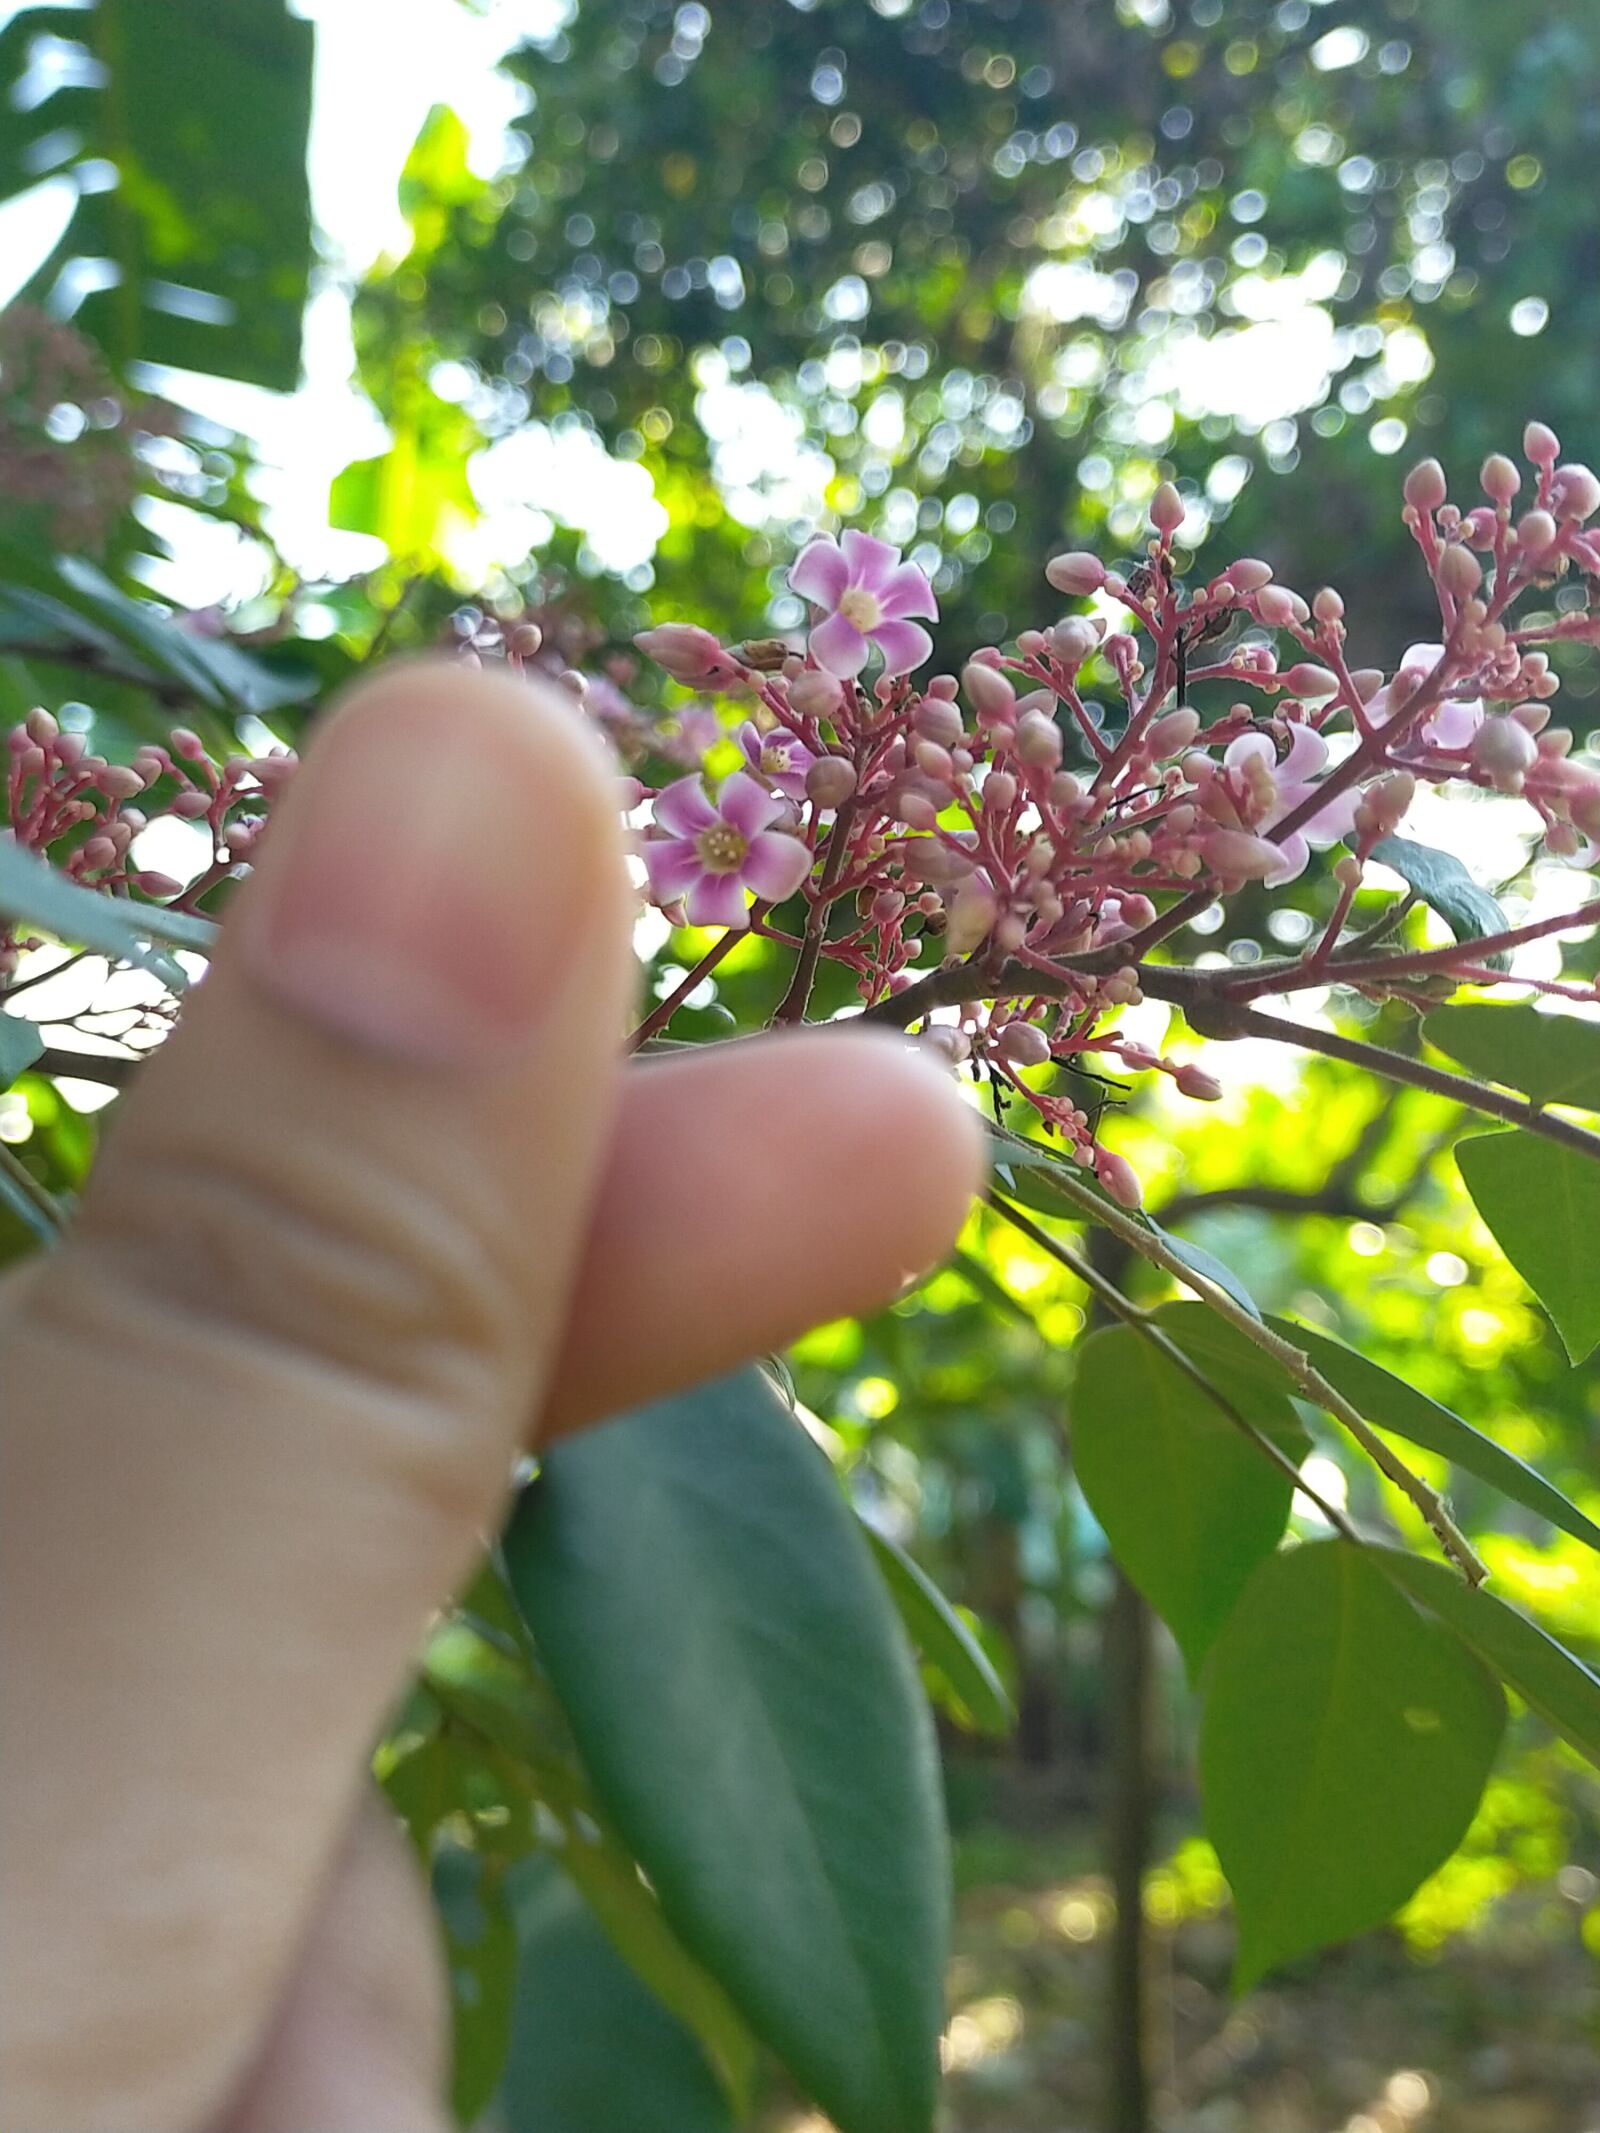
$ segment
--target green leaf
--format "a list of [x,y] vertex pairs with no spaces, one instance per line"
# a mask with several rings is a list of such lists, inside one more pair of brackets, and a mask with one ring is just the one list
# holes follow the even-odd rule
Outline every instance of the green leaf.
[[72,881],[35,854],[11,842],[0,839],[0,914],[38,926],[61,940],[152,971],[172,990],[183,990],[189,981],[180,964],[145,945],[153,939],[208,953],[218,931],[214,922],[105,894]]
[[1600,1235],[1600,1163],[1522,1128],[1463,1139],[1454,1150],[1457,1167],[1476,1207],[1504,1253],[1547,1310],[1574,1365],[1585,1360],[1600,1341],[1600,1264],[1596,1263],[1595,1242]]
[[313,28],[278,0],[160,0],[99,0],[89,8],[27,10],[0,30],[0,82],[14,83],[41,31],[87,47],[100,74],[76,67],[53,92],[9,112],[0,136],[0,195],[21,189],[47,167],[89,177],[59,250],[38,278],[36,293],[73,257],[111,262],[114,285],[93,287],[73,319],[123,366],[136,358],[241,379],[286,392],[299,382],[301,325],[311,254],[306,148],[310,114]]
[[452,2005],[452,2045],[449,2098],[455,2121],[463,2127],[475,2124],[499,2087],[510,2043],[518,1953],[516,1932],[506,1894],[503,1861],[488,1861],[465,1846],[442,1845],[433,1858],[433,1891],[443,1926]]
[[1298,1546],[1258,1568],[1211,1653],[1199,1751],[1205,1826],[1233,1889],[1239,1933],[1235,1986],[1244,1991],[1277,1965],[1377,1926],[1390,1916],[1457,1847],[1473,1816],[1504,1729],[1505,1701],[1489,1674],[1455,1634],[1406,1600],[1363,1547],[1336,1540]]
[[622,1962],[564,1878],[546,1861],[535,1858],[516,1868],[511,1878],[519,1954],[512,2033],[496,2119],[511,2133],[733,2133],[734,2118],[694,2037],[661,2006]]
[[999,1737],[1011,1732],[1016,1715],[1007,1692],[983,1647],[951,1602],[915,1560],[878,1529],[864,1526],[878,1561],[878,1568],[907,1632],[926,1665],[936,1670],[956,1705],[958,1718],[972,1730]]
[[1387,1576],[1465,1640],[1479,1656],[1536,1714],[1595,1766],[1600,1769],[1600,1677],[1563,1646],[1484,1587],[1471,1588],[1445,1566],[1396,1550],[1374,1549],[1368,1552]]
[[1429,1043],[1476,1075],[1524,1093],[1537,1104],[1561,1103],[1593,1111],[1600,1110],[1600,1024],[1568,1014],[1539,1012],[1531,1006],[1466,1003],[1441,1007],[1426,1018],[1422,1028]]
[[1221,1290],[1258,1322],[1262,1313],[1252,1296],[1232,1270],[1207,1250],[1165,1230],[1148,1215],[1139,1218],[1143,1226],[1187,1267]]
[[[1079,1347],[1071,1407],[1073,1471],[1122,1568],[1172,1630],[1194,1675],[1258,1563],[1271,1554],[1284,1532],[1293,1493],[1291,1482],[1179,1366],[1129,1326],[1097,1331]],[[1235,1411],[1275,1440],[1296,1435],[1299,1426],[1286,1400],[1254,1382],[1231,1380],[1218,1387]]]
[[36,1023],[0,1010],[0,1092],[6,1089],[42,1055],[44,1048],[42,1035]]
[[[1447,923],[1457,942],[1470,942],[1507,931],[1510,923],[1496,898],[1477,883],[1459,859],[1450,853],[1392,834],[1373,845],[1371,856],[1400,876]],[[1502,950],[1488,958],[1488,968],[1508,969],[1510,957]]]
[[947,1925],[947,1867],[937,1752],[914,1664],[863,1535],[822,1458],[758,1371],[750,1369],[552,1448],[505,1535],[506,1568],[601,1801],[650,1878],[669,1923],[845,2133],[925,2133],[933,2118]]
[[1600,1530],[1562,1492],[1531,1467],[1445,1407],[1340,1342],[1286,1318],[1269,1320],[1274,1330],[1303,1350],[1316,1368],[1370,1422],[1442,1456],[1592,1548],[1600,1549]]

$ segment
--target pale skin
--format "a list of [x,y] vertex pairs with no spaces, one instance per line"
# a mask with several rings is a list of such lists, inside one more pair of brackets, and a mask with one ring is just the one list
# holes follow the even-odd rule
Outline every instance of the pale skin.
[[623,1062],[636,976],[613,773],[565,700],[526,682],[434,664],[391,670],[326,723],[238,902],[214,968],[116,1119],[70,1241],[0,1285],[0,1691],[6,1730],[0,1838],[0,2121],[22,2133],[440,2133],[444,2000],[428,1907],[405,1847],[370,1791],[366,1761],[431,1613],[459,1586],[502,1511],[515,1452],[781,1345],[815,1322],[881,1303],[946,1250],[980,1177],[979,1128],[952,1084],[895,1037],[834,1031],[766,1038],[686,1060]]

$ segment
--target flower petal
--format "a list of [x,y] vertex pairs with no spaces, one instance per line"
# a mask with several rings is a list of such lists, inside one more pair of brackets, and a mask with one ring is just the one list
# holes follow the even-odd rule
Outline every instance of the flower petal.
[[868,640],[857,627],[843,616],[836,613],[830,615],[811,632],[809,646],[813,659],[826,671],[841,679],[849,679],[858,674],[866,663],[869,651]]
[[938,604],[929,580],[918,565],[907,562],[892,571],[877,593],[885,619],[903,619],[916,616],[939,619]]
[[1297,723],[1291,728],[1292,738],[1288,752],[1277,768],[1276,777],[1282,783],[1304,783],[1314,778],[1326,764],[1328,753],[1327,743],[1318,731],[1308,725]]
[[853,528],[845,531],[841,538],[841,546],[849,571],[849,582],[881,594],[900,561],[900,550],[886,542]]
[[1263,733],[1247,732],[1229,743],[1224,753],[1223,762],[1226,769],[1241,769],[1249,761],[1256,758],[1264,758],[1270,770],[1276,768],[1276,751],[1269,737]]
[[788,572],[788,581],[791,589],[802,597],[831,609],[836,606],[850,579],[849,566],[838,544],[828,536],[817,536],[802,552]]
[[779,831],[764,831],[753,839],[740,876],[745,885],[770,902],[781,902],[794,894],[811,869],[813,855],[801,840]]
[[1295,832],[1284,839],[1279,847],[1280,855],[1278,864],[1263,876],[1264,884],[1269,887],[1282,886],[1296,879],[1305,871],[1310,855],[1307,839],[1303,833]]
[[688,893],[705,871],[693,844],[678,838],[646,840],[640,850],[647,873],[652,896],[659,903],[668,903]]
[[718,795],[717,810],[720,819],[748,840],[752,839],[769,825],[780,810],[780,802],[774,794],[744,771],[736,771],[726,779]]
[[1482,699],[1468,701],[1452,701],[1444,703],[1425,723],[1425,738],[1431,744],[1443,749],[1457,749],[1467,747],[1483,723],[1484,709]]
[[653,821],[676,837],[690,838],[716,823],[717,813],[699,775],[695,774],[674,782],[656,795],[653,810]]
[[932,655],[933,641],[929,633],[916,622],[901,620],[886,620],[870,633],[872,640],[884,657],[884,674],[892,676],[909,672],[921,665]]
[[703,874],[689,892],[687,899],[687,918],[692,925],[743,928],[747,923],[747,908],[745,891],[740,875],[725,873],[720,875]]

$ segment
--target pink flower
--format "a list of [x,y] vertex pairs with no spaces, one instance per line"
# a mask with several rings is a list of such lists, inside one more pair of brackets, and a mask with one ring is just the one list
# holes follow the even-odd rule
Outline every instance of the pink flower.
[[[1280,763],[1270,737],[1253,731],[1231,742],[1223,755],[1224,769],[1235,774],[1230,786],[1242,781],[1247,797],[1243,812],[1253,830],[1268,831],[1315,792],[1314,778],[1327,763],[1327,744],[1312,727],[1296,724],[1289,752]],[[1279,844],[1279,864],[1263,876],[1267,886],[1282,886],[1299,877],[1309,863],[1310,847],[1326,848],[1350,832],[1361,794],[1353,788],[1339,794]]]
[[713,802],[698,775],[678,780],[657,795],[652,818],[659,834],[646,839],[641,851],[655,901],[664,905],[683,900],[692,925],[742,927],[747,923],[746,891],[774,904],[792,896],[811,868],[811,853],[802,841],[769,826],[784,809],[784,801],[743,772],[735,772],[727,779]]
[[[1425,744],[1449,751],[1468,747],[1485,717],[1482,698],[1471,700],[1447,699],[1423,720],[1417,735]],[[1444,656],[1444,646],[1434,643],[1420,643],[1407,647],[1395,679],[1404,674],[1409,684],[1394,701],[1394,683],[1379,691],[1367,705],[1368,716],[1374,726],[1382,727],[1405,708],[1405,704]]]
[[763,734],[753,721],[747,721],[738,731],[736,739],[752,775],[784,795],[797,801],[805,799],[807,774],[816,759],[799,738],[780,727]]
[[810,633],[810,650],[819,667],[843,679],[860,674],[874,645],[882,656],[886,676],[907,673],[928,659],[932,649],[931,636],[908,617],[938,618],[937,602],[925,574],[913,563],[901,563],[899,549],[851,528],[838,543],[824,535],[812,540],[789,571],[789,584],[800,596],[829,611]]

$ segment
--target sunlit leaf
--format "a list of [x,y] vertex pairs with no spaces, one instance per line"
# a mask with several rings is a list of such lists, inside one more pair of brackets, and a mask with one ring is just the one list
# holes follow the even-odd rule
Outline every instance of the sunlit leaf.
[[974,1731],[1000,1736],[1010,1733],[1016,1717],[1011,1701],[986,1652],[957,1610],[915,1560],[877,1528],[866,1527],[883,1579],[907,1632],[926,1665],[935,1669],[957,1707],[957,1717]]
[[1466,1138],[1455,1149],[1456,1162],[1475,1206],[1511,1263],[1545,1306],[1573,1363],[1583,1362],[1600,1341],[1600,1266],[1594,1244],[1600,1236],[1600,1164],[1564,1146],[1520,1128]]
[[508,1573],[603,1804],[645,1869],[675,1930],[845,2133],[920,2133],[932,2121],[946,1930],[947,1876],[936,1748],[914,1663],[863,1536],[823,1459],[758,1371],[745,1371],[552,1448],[515,1514],[504,1543]]
[[1537,1104],[1559,1103],[1600,1111],[1600,1023],[1567,1014],[1540,1012],[1528,1005],[1497,1005],[1475,1002],[1441,1007],[1428,1016],[1422,1026],[1428,1042],[1474,1074],[1526,1094]]
[[1235,1983],[1243,1991],[1277,1965],[1380,1924],[1451,1854],[1471,1821],[1502,1735],[1506,1707],[1494,1680],[1459,1638],[1400,1594],[1365,1549],[1337,1540],[1294,1547],[1258,1568],[1215,1644],[1208,1669],[1199,1751],[1205,1825],[1233,1889],[1239,1936]]
[[[1285,1529],[1292,1495],[1292,1482],[1182,1368],[1129,1327],[1113,1327],[1093,1334],[1079,1349],[1071,1405],[1073,1471],[1121,1566],[1173,1631],[1194,1673],[1256,1566],[1273,1551]],[[1230,1381],[1218,1388],[1237,1414],[1273,1438],[1299,1434],[1288,1402],[1251,1382]]]
[[[1380,839],[1372,848],[1371,856],[1400,876],[1426,904],[1443,917],[1458,942],[1469,942],[1502,933],[1510,924],[1496,898],[1480,886],[1459,859],[1452,854],[1395,834]],[[1488,958],[1488,966],[1499,970],[1509,966],[1505,951],[1497,951]]]

